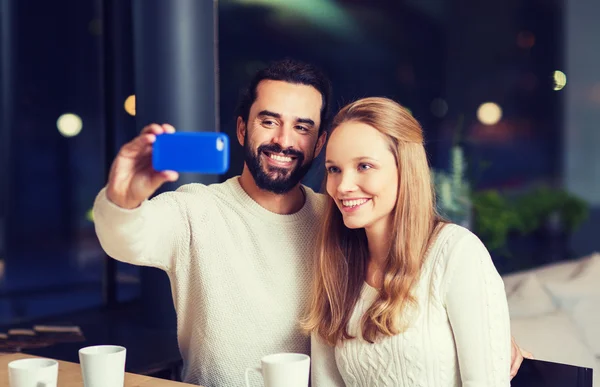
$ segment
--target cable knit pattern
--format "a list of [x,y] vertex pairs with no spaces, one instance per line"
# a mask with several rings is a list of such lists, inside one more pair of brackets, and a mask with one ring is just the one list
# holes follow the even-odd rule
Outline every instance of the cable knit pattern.
[[[510,330],[508,310],[503,283],[481,241],[468,230],[456,225],[445,225],[427,254],[420,278],[414,290],[418,304],[405,312],[411,326],[404,333],[391,337],[382,337],[372,345],[361,338],[359,326],[362,316],[378,296],[378,291],[365,283],[358,303],[349,322],[349,331],[358,338],[344,341],[334,348],[323,345],[313,345],[313,387],[343,386],[354,387],[388,386],[411,387],[505,387],[509,386],[510,350]],[[327,368],[336,366],[340,375]],[[331,361],[324,357],[335,357]]]
[[[123,262],[159,268],[167,272],[170,279],[174,303],[176,309],[179,347],[184,361],[183,380],[207,387],[243,386],[245,368],[258,366],[263,355],[280,352],[296,352],[310,354],[310,339],[300,331],[298,323],[306,309],[312,276],[312,248],[317,235],[319,218],[324,210],[324,197],[305,187],[306,203],[299,212],[289,215],[279,215],[268,211],[253,201],[239,185],[238,178],[234,177],[223,183],[211,185],[189,184],[145,202],[138,209],[128,210],[117,207],[108,200],[104,189],[98,194],[94,207],[95,226],[100,242],[108,255]],[[252,386],[263,386],[262,377],[253,374]]]

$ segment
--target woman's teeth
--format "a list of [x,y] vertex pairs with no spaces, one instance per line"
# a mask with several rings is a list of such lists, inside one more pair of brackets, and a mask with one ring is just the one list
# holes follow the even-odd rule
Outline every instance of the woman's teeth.
[[348,207],[353,207],[361,205],[367,202],[370,199],[357,199],[355,200],[342,200],[342,202],[343,206]]

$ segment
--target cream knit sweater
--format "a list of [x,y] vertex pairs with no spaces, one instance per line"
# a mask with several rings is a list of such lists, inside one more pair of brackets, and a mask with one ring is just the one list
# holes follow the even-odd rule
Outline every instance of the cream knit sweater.
[[410,322],[410,329],[398,335],[384,338],[372,344],[363,340],[360,335],[360,319],[378,296],[378,291],[365,283],[358,303],[349,321],[349,333],[359,338],[345,341],[334,348],[324,345],[322,341],[312,336],[312,374],[313,386],[321,387],[340,386],[357,387],[391,386],[406,387],[509,387],[510,350],[510,327],[507,303],[503,283],[493,264],[487,251],[478,238],[466,229],[456,225],[446,225],[441,231],[428,253],[421,276],[414,292],[419,307],[407,310],[403,317]]
[[[323,210],[324,198],[305,186],[306,202],[301,210],[292,215],[280,215],[267,211],[248,196],[235,177],[223,183],[210,185],[190,184],[182,186],[175,192],[164,193],[132,210],[121,209],[108,200],[104,189],[98,194],[94,207],[94,216],[96,231],[102,246],[109,256],[127,263],[160,268],[169,275],[177,317],[178,341],[184,363],[183,378],[185,382],[211,387],[243,386],[245,367],[259,366],[261,356],[278,352],[310,353],[310,339],[299,331],[298,322],[305,310],[311,284],[313,248],[318,226],[318,219]],[[262,380],[257,375],[252,386],[262,386]]]

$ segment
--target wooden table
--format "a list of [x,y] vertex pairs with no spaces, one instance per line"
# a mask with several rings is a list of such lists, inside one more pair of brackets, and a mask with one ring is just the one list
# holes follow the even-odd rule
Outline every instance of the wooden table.
[[[190,384],[177,382],[156,378],[129,373],[125,373],[124,387],[178,387],[193,386]],[[83,387],[80,364],[58,360],[59,366],[58,386],[63,387]],[[14,360],[29,358],[37,358],[34,356],[19,353],[14,354],[8,354],[0,355],[0,385],[8,385],[8,363]]]

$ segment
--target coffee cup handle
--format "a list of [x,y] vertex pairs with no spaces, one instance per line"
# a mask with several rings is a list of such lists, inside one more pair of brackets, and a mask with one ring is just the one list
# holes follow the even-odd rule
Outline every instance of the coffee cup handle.
[[249,376],[249,372],[253,371],[256,372],[257,372],[262,375],[262,372],[261,367],[248,367],[247,369],[246,367],[245,373],[246,387],[250,387]]

